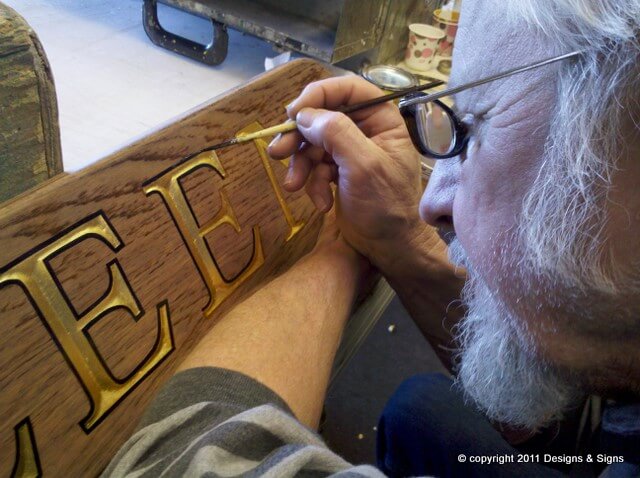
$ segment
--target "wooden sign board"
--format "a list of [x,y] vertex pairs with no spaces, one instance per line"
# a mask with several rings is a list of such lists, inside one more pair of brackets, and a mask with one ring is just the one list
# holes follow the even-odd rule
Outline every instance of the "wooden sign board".
[[287,168],[266,156],[266,141],[262,140],[214,152],[205,149],[240,132],[276,124],[286,119],[284,108],[310,82],[330,75],[324,67],[308,59],[285,65],[200,108],[79,173],[62,177],[0,206],[0,472],[6,476],[89,476],[98,474],[132,432],[140,416],[160,385],[170,376],[179,362],[224,312],[265,281],[289,267],[314,246],[322,220],[304,193],[288,194],[280,186]]

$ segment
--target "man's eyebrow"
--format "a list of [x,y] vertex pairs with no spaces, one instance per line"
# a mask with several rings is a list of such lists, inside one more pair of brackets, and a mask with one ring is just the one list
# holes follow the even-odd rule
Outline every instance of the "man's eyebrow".
[[[472,108],[470,107],[469,102],[462,101],[462,102],[458,101],[464,98],[464,96],[459,96],[462,94],[467,93],[468,90],[461,92],[449,96],[448,98],[453,110],[457,113],[469,113]],[[469,98],[469,95],[466,96]]]

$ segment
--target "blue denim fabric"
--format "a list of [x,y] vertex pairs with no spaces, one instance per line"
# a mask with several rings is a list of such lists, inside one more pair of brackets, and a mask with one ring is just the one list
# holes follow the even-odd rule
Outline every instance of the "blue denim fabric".
[[636,478],[640,477],[640,466],[630,463],[614,463],[606,468],[600,476],[599,474],[599,478]]
[[[454,388],[450,379],[440,374],[426,374],[410,378],[401,385],[385,407],[378,426],[377,443],[377,465],[389,477],[419,476],[430,475],[440,477],[559,477],[564,475],[558,471],[536,464],[511,463],[483,465],[470,462],[470,456],[517,455],[521,452],[509,445],[482,414],[465,404],[461,392]],[[467,459],[463,464],[457,457],[463,453]]]
[[599,447],[601,451],[610,456],[624,458],[624,463],[614,463],[603,473],[602,477],[640,477],[640,403],[610,403],[605,406],[603,413]]
[[[568,455],[574,454],[575,437],[559,442],[560,438],[556,439],[554,444],[534,443],[519,450],[508,444],[489,422],[484,415],[465,402],[461,392],[453,386],[452,380],[440,374],[426,374],[413,377],[404,382],[388,402],[380,419],[377,438],[377,462],[379,468],[390,477],[419,476],[430,475],[440,477],[559,477],[567,475],[555,469],[533,463],[475,464],[468,459],[472,456],[516,455],[523,453],[534,453],[560,455],[565,450]],[[640,435],[640,404],[608,404],[604,411],[602,419],[602,431],[597,435],[593,448],[593,453],[603,453],[610,456],[624,456],[624,463],[614,463],[603,470],[600,478],[614,478],[640,477]],[[579,465],[580,469],[594,477],[603,466],[594,463],[586,467]],[[465,454],[466,460],[462,463],[457,457]]]
[[612,404],[608,404],[605,409],[603,414],[602,425],[604,431],[622,435],[633,435],[640,436],[640,404],[636,403],[629,404],[617,403]]

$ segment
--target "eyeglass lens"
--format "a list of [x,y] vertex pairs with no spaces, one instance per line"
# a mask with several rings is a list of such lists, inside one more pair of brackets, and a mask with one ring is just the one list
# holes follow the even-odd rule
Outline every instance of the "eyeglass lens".
[[417,132],[423,145],[430,151],[436,154],[447,154],[454,150],[456,137],[455,126],[452,119],[446,110],[442,108],[434,101],[429,103],[416,105],[415,116]]

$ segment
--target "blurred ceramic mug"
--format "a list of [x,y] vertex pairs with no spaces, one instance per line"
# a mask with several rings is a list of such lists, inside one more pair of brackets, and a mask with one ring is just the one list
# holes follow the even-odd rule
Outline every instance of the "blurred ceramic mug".
[[444,31],[434,26],[418,23],[409,25],[409,40],[405,56],[405,63],[409,68],[420,71],[428,70],[431,66],[439,44],[446,35]]
[[455,10],[444,10],[436,9],[433,16],[434,18],[435,25],[445,32],[446,38],[439,43],[437,54],[448,57],[452,56],[452,52],[458,27],[459,12]]

